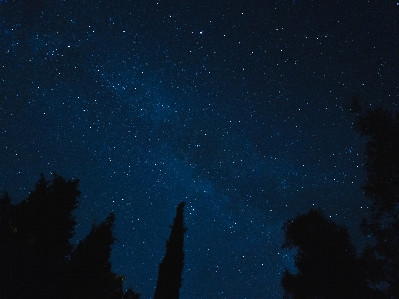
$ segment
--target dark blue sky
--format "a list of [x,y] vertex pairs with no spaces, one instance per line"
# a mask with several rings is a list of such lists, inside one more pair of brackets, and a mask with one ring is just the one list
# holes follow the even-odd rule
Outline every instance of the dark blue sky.
[[82,196],[77,215],[79,223],[75,242],[87,233],[93,220],[102,221],[111,210],[117,217],[115,233],[118,240],[113,249],[112,260],[114,270],[127,278],[125,285],[141,293],[143,299],[152,298],[155,289],[158,265],[162,258],[177,204],[186,200],[185,270],[181,298],[282,298],[279,282],[284,267],[292,267],[291,253],[280,250],[283,239],[281,227],[286,220],[313,207],[321,207],[334,221],[348,225],[356,241],[362,241],[358,232],[358,223],[365,213],[367,204],[360,188],[363,182],[362,153],[364,141],[351,130],[353,119],[347,108],[352,96],[361,97],[366,105],[396,107],[399,102],[399,7],[395,1],[223,1],[99,1],[10,1],[0,1],[0,161],[1,187],[9,192],[15,202],[26,198],[42,171],[49,179],[53,170],[66,178],[79,178]]

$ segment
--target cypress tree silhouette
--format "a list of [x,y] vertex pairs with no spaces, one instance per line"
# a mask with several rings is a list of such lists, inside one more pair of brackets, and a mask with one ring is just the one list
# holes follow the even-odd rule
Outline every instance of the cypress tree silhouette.
[[184,234],[188,228],[185,227],[183,214],[185,202],[182,202],[178,205],[176,214],[169,239],[166,243],[166,252],[162,261],[159,266],[159,271],[156,289],[154,295],[154,299],[179,299],[179,290],[182,284],[182,274],[184,263],[184,252],[183,248],[184,244]]

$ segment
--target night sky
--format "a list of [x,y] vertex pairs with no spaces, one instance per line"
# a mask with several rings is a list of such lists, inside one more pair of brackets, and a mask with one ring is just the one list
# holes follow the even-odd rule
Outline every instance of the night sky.
[[269,1],[119,1],[32,1],[4,1],[0,2],[0,189],[8,191],[15,202],[26,198],[42,171],[49,180],[53,171],[67,178],[80,178],[81,202],[76,214],[78,223],[74,244],[89,232],[93,219],[100,223],[113,210],[116,217],[115,237],[119,240],[113,246],[112,260],[113,270],[126,276],[125,287],[141,293],[143,299],[153,298],[159,264],[165,252],[165,244],[179,201],[186,201],[185,265],[180,298],[281,298],[282,292],[279,282],[284,267],[293,268],[292,252],[282,250],[283,236],[281,227],[285,221],[318,206],[334,221],[348,226],[355,242],[362,243],[358,224],[368,208],[361,189],[365,176],[361,156],[366,141],[351,130],[354,118],[348,111],[351,96],[361,97],[365,105],[395,107],[399,105],[399,2],[386,0],[360,1],[293,0]]

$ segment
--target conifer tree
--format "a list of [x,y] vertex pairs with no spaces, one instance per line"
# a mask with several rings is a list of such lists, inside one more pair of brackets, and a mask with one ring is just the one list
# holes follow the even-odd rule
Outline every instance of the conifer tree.
[[184,252],[183,248],[184,244],[184,234],[187,229],[185,226],[183,213],[185,202],[182,202],[178,205],[176,214],[169,239],[166,243],[166,252],[162,261],[159,266],[159,271],[156,289],[155,292],[154,299],[179,299],[179,291],[182,284],[182,274],[184,263]]
[[[72,212],[76,209],[80,192],[78,188],[78,180],[71,181],[54,174],[52,182],[46,180],[42,173],[34,189],[26,199],[14,206],[9,203],[8,195],[3,197],[1,207],[1,221],[7,226],[4,233],[11,232],[8,236],[7,247],[2,249],[1,256],[1,271],[6,277],[4,285],[2,278],[1,293],[17,298],[59,298],[66,275],[65,269],[68,256],[72,249],[69,239],[73,236],[76,223]],[[2,243],[3,245],[3,228],[2,233]]]
[[26,200],[14,205],[7,193],[0,197],[0,299],[20,298],[61,299],[81,298],[112,299],[138,299],[140,295],[129,289],[124,295],[122,289],[123,277],[112,272],[110,260],[111,246],[115,240],[112,231],[116,217],[111,213],[104,222],[98,225],[94,224],[88,236],[78,244],[74,251],[69,239],[73,236],[76,223],[73,212],[77,206],[80,193],[78,189],[78,180],[67,180],[55,174],[51,183],[42,175]]
[[27,239],[27,241],[47,252],[45,252],[52,260],[56,264],[64,262],[66,257],[70,254],[73,247],[69,241],[73,236],[76,223],[75,218],[72,213],[77,208],[80,192],[78,189],[79,180],[67,181],[62,177],[56,174],[53,174],[52,185],[42,173],[39,180],[36,184],[35,189],[31,191],[27,199],[19,203],[16,207],[14,221],[19,235]]
[[109,260],[111,252],[111,247],[115,240],[112,232],[115,220],[114,214],[110,213],[104,222],[99,225],[93,224],[92,229],[85,239],[81,241],[71,255],[70,268],[70,286],[71,298],[94,298],[101,299],[122,298],[122,283],[124,278],[112,272]]

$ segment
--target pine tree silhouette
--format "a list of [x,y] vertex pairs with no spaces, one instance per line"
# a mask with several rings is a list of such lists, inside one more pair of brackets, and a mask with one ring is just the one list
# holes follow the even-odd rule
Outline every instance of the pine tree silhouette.
[[182,274],[184,263],[184,253],[183,249],[184,243],[184,234],[188,228],[185,227],[183,214],[185,202],[182,202],[178,205],[176,214],[169,239],[166,243],[166,252],[162,261],[159,266],[159,271],[156,289],[155,292],[154,299],[179,299],[179,290],[182,284]]

